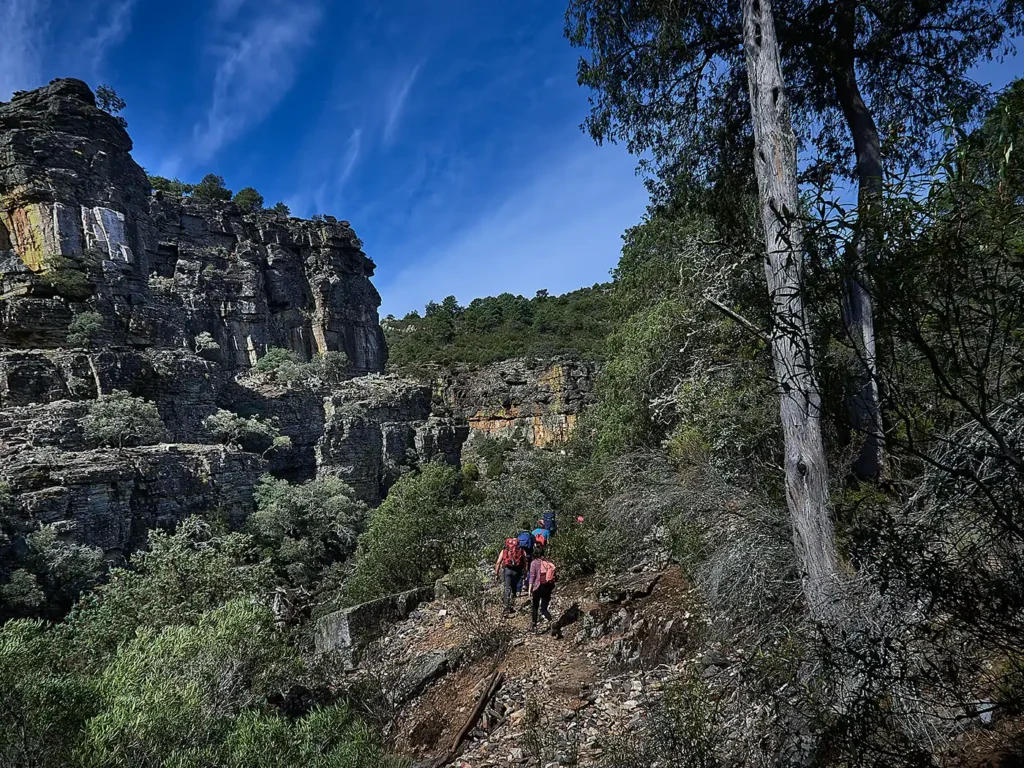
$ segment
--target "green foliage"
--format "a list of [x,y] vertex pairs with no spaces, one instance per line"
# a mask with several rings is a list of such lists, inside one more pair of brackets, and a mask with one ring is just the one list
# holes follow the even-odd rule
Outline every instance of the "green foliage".
[[5,623],[0,629],[0,681],[4,694],[0,699],[0,766],[39,766],[43,768],[59,768],[73,764],[72,755],[80,732],[86,720],[95,710],[97,705],[95,692],[89,681],[69,672],[61,657],[63,649],[57,638],[44,622],[31,620],[16,620]]
[[109,114],[115,115],[122,111],[126,105],[125,101],[117,95],[116,91],[110,86],[105,84],[101,84],[96,88],[95,93],[96,102],[98,107]]
[[76,314],[69,325],[67,339],[69,344],[80,347],[90,347],[93,340],[103,327],[103,316],[93,310]]
[[116,390],[90,403],[88,414],[82,420],[83,431],[87,440],[99,445],[122,448],[128,446],[155,444],[166,438],[167,433],[155,404],[120,390]]
[[220,345],[209,332],[204,331],[195,336],[193,340],[195,351],[199,353],[206,351],[214,351],[220,349]]
[[156,175],[149,175],[148,178],[151,188],[156,191],[160,191],[175,197],[182,197],[190,194],[195,190],[195,185],[186,183],[176,178],[172,180]]
[[552,297],[541,291],[533,300],[507,293],[477,300],[462,308],[451,295],[439,304],[432,302],[427,305],[424,317],[413,311],[400,320],[388,318],[382,322],[392,362],[399,365],[413,365],[426,362],[448,363],[452,362],[485,363],[516,357],[550,357],[570,354],[590,361],[604,357],[604,340],[611,327],[614,315],[608,285],[597,285],[560,296]]
[[355,500],[352,489],[335,476],[323,476],[296,486],[264,474],[255,492],[257,509],[250,519],[250,528],[256,540],[268,555],[277,572],[293,585],[310,585],[333,566],[344,561],[355,551],[357,535],[367,514],[367,508],[362,502]]
[[234,195],[233,202],[244,212],[255,212],[263,210],[264,198],[253,187],[244,187]]
[[92,285],[81,264],[64,256],[52,255],[46,258],[46,270],[41,276],[41,283],[55,294],[73,300],[80,300],[92,296]]
[[251,536],[238,533],[215,535],[209,524],[197,518],[189,518],[181,523],[174,534],[156,530],[149,532],[149,550],[133,554],[129,568],[113,568],[106,583],[86,595],[73,610],[61,630],[66,633],[76,658],[87,668],[102,668],[119,645],[133,636],[139,626],[156,630],[174,624],[194,624],[207,612],[237,598],[260,599],[273,584],[273,573],[266,563],[260,561],[255,543]]
[[460,504],[461,478],[456,470],[448,466],[428,464],[419,473],[403,475],[391,489],[387,497],[371,517],[368,531],[360,537],[355,569],[345,586],[346,597],[353,603],[362,602],[429,583],[444,574],[465,548],[466,518]]
[[0,597],[6,605],[6,609],[30,614],[42,607],[45,601],[45,595],[40,586],[34,573],[24,569],[17,569],[11,573],[8,582],[0,587]]
[[305,384],[316,386],[329,386],[337,384],[349,377],[351,369],[347,356],[343,352],[331,351],[316,355],[311,361],[305,362],[293,351],[278,347],[270,347],[253,367],[254,371],[265,376],[272,381],[288,385]]
[[[657,178],[656,190],[665,200],[714,187],[750,188],[752,144],[740,4],[723,5],[713,0],[652,0],[639,6],[627,0],[571,0],[566,16],[566,37],[585,52],[578,65],[578,81],[591,90],[591,112],[584,125],[596,142],[620,141],[643,160],[640,165]],[[973,63],[990,57],[1021,28],[1024,10],[980,0],[903,5],[871,14],[871,24],[862,23],[856,6],[835,2],[824,6],[805,0],[773,2],[785,79],[798,126],[814,126],[807,134],[812,173],[821,179],[845,176],[852,163],[853,143],[842,107],[849,94],[845,71],[856,72],[853,88],[870,107],[875,125],[898,126],[898,139],[886,145],[886,162],[921,163],[941,120],[964,120],[985,103],[985,89],[970,76]],[[723,206],[717,215],[726,219],[731,212]]]
[[115,90],[111,86],[102,84],[96,88],[95,95],[97,106],[100,109],[114,116],[119,125],[123,128],[127,128],[127,121],[122,117],[118,115],[126,106],[125,101],[119,97]]
[[102,701],[102,710],[88,721],[79,751],[83,766],[161,766],[171,764],[214,765],[241,712],[262,704],[300,669],[300,663],[274,628],[273,616],[269,608],[241,598],[202,615],[195,624],[140,629],[136,636],[119,647],[99,678],[98,690]]
[[223,177],[215,174],[208,174],[192,189],[192,197],[197,199],[215,201],[229,201],[232,197],[232,192],[227,188]]
[[284,450],[291,446],[291,438],[281,435],[278,418],[263,419],[258,416],[244,417],[227,410],[219,409],[216,413],[204,419],[203,425],[216,439],[226,444],[241,448],[248,451],[264,454],[272,450]]
[[292,215],[289,206],[284,203],[279,201],[275,204],[271,210],[275,213],[286,217]]

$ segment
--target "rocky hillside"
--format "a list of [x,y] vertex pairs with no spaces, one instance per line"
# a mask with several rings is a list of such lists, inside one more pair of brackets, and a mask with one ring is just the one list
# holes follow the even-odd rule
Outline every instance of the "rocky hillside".
[[[190,514],[218,510],[229,519],[242,520],[252,507],[252,489],[263,472],[298,481],[326,473],[342,476],[362,499],[375,504],[399,475],[422,462],[436,459],[457,465],[467,436],[509,436],[543,446],[564,438],[590,394],[593,368],[581,363],[514,361],[477,369],[435,370],[413,380],[383,374],[388,354],[376,312],[381,299],[370,280],[375,268],[347,221],[294,219],[268,211],[244,213],[232,203],[168,196],[152,190],[145,174],[130,156],[132,143],[121,122],[96,107],[92,92],[79,80],[58,80],[41,89],[18,94],[0,109],[0,454],[22,534],[41,523],[60,522],[67,536],[98,546],[115,559],[143,543],[148,528],[170,525]],[[83,421],[99,398],[117,390],[156,404],[164,429],[161,440],[137,440],[125,447],[102,447],[83,432]],[[219,411],[275,423],[291,447],[264,454],[213,434],[205,420]],[[298,364],[331,353],[344,355],[344,369],[331,380],[276,380],[252,367],[274,348],[289,351]]]

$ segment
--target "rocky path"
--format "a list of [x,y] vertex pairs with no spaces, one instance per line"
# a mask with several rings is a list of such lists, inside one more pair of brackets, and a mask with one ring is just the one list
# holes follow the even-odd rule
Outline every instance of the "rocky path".
[[556,632],[530,633],[529,612],[523,599],[511,617],[501,616],[499,589],[490,586],[473,600],[448,596],[421,606],[376,645],[370,665],[386,688],[402,692],[392,728],[397,749],[426,765],[444,753],[465,722],[494,672],[502,672],[503,683],[462,745],[459,757],[446,765],[468,768],[507,766],[587,766],[599,764],[612,750],[628,747],[630,736],[641,727],[651,704],[678,674],[682,653],[687,643],[689,614],[684,608],[691,596],[677,568],[624,576],[612,581],[588,579],[560,585],[551,604]]

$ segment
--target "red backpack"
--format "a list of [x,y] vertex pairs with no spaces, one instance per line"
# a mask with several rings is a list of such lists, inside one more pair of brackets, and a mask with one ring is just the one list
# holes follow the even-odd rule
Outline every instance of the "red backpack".
[[520,546],[517,538],[506,539],[501,562],[503,566],[520,567],[524,564],[526,555]]

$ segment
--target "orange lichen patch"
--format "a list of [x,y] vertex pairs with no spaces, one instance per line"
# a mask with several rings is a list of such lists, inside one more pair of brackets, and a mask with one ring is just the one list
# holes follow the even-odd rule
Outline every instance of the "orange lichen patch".
[[517,430],[521,430],[528,441],[534,447],[545,447],[566,441],[576,424],[577,418],[576,414],[554,415],[539,415],[528,417],[507,417],[491,418],[480,416],[469,418],[469,425],[471,430],[482,432],[490,437],[512,437]]
[[40,204],[31,204],[8,212],[0,212],[0,221],[7,231],[11,246],[23,263],[34,272],[45,271],[45,256],[42,211]]
[[546,386],[553,392],[557,393],[563,391],[565,378],[562,365],[558,364],[554,364],[539,376],[539,384]]

